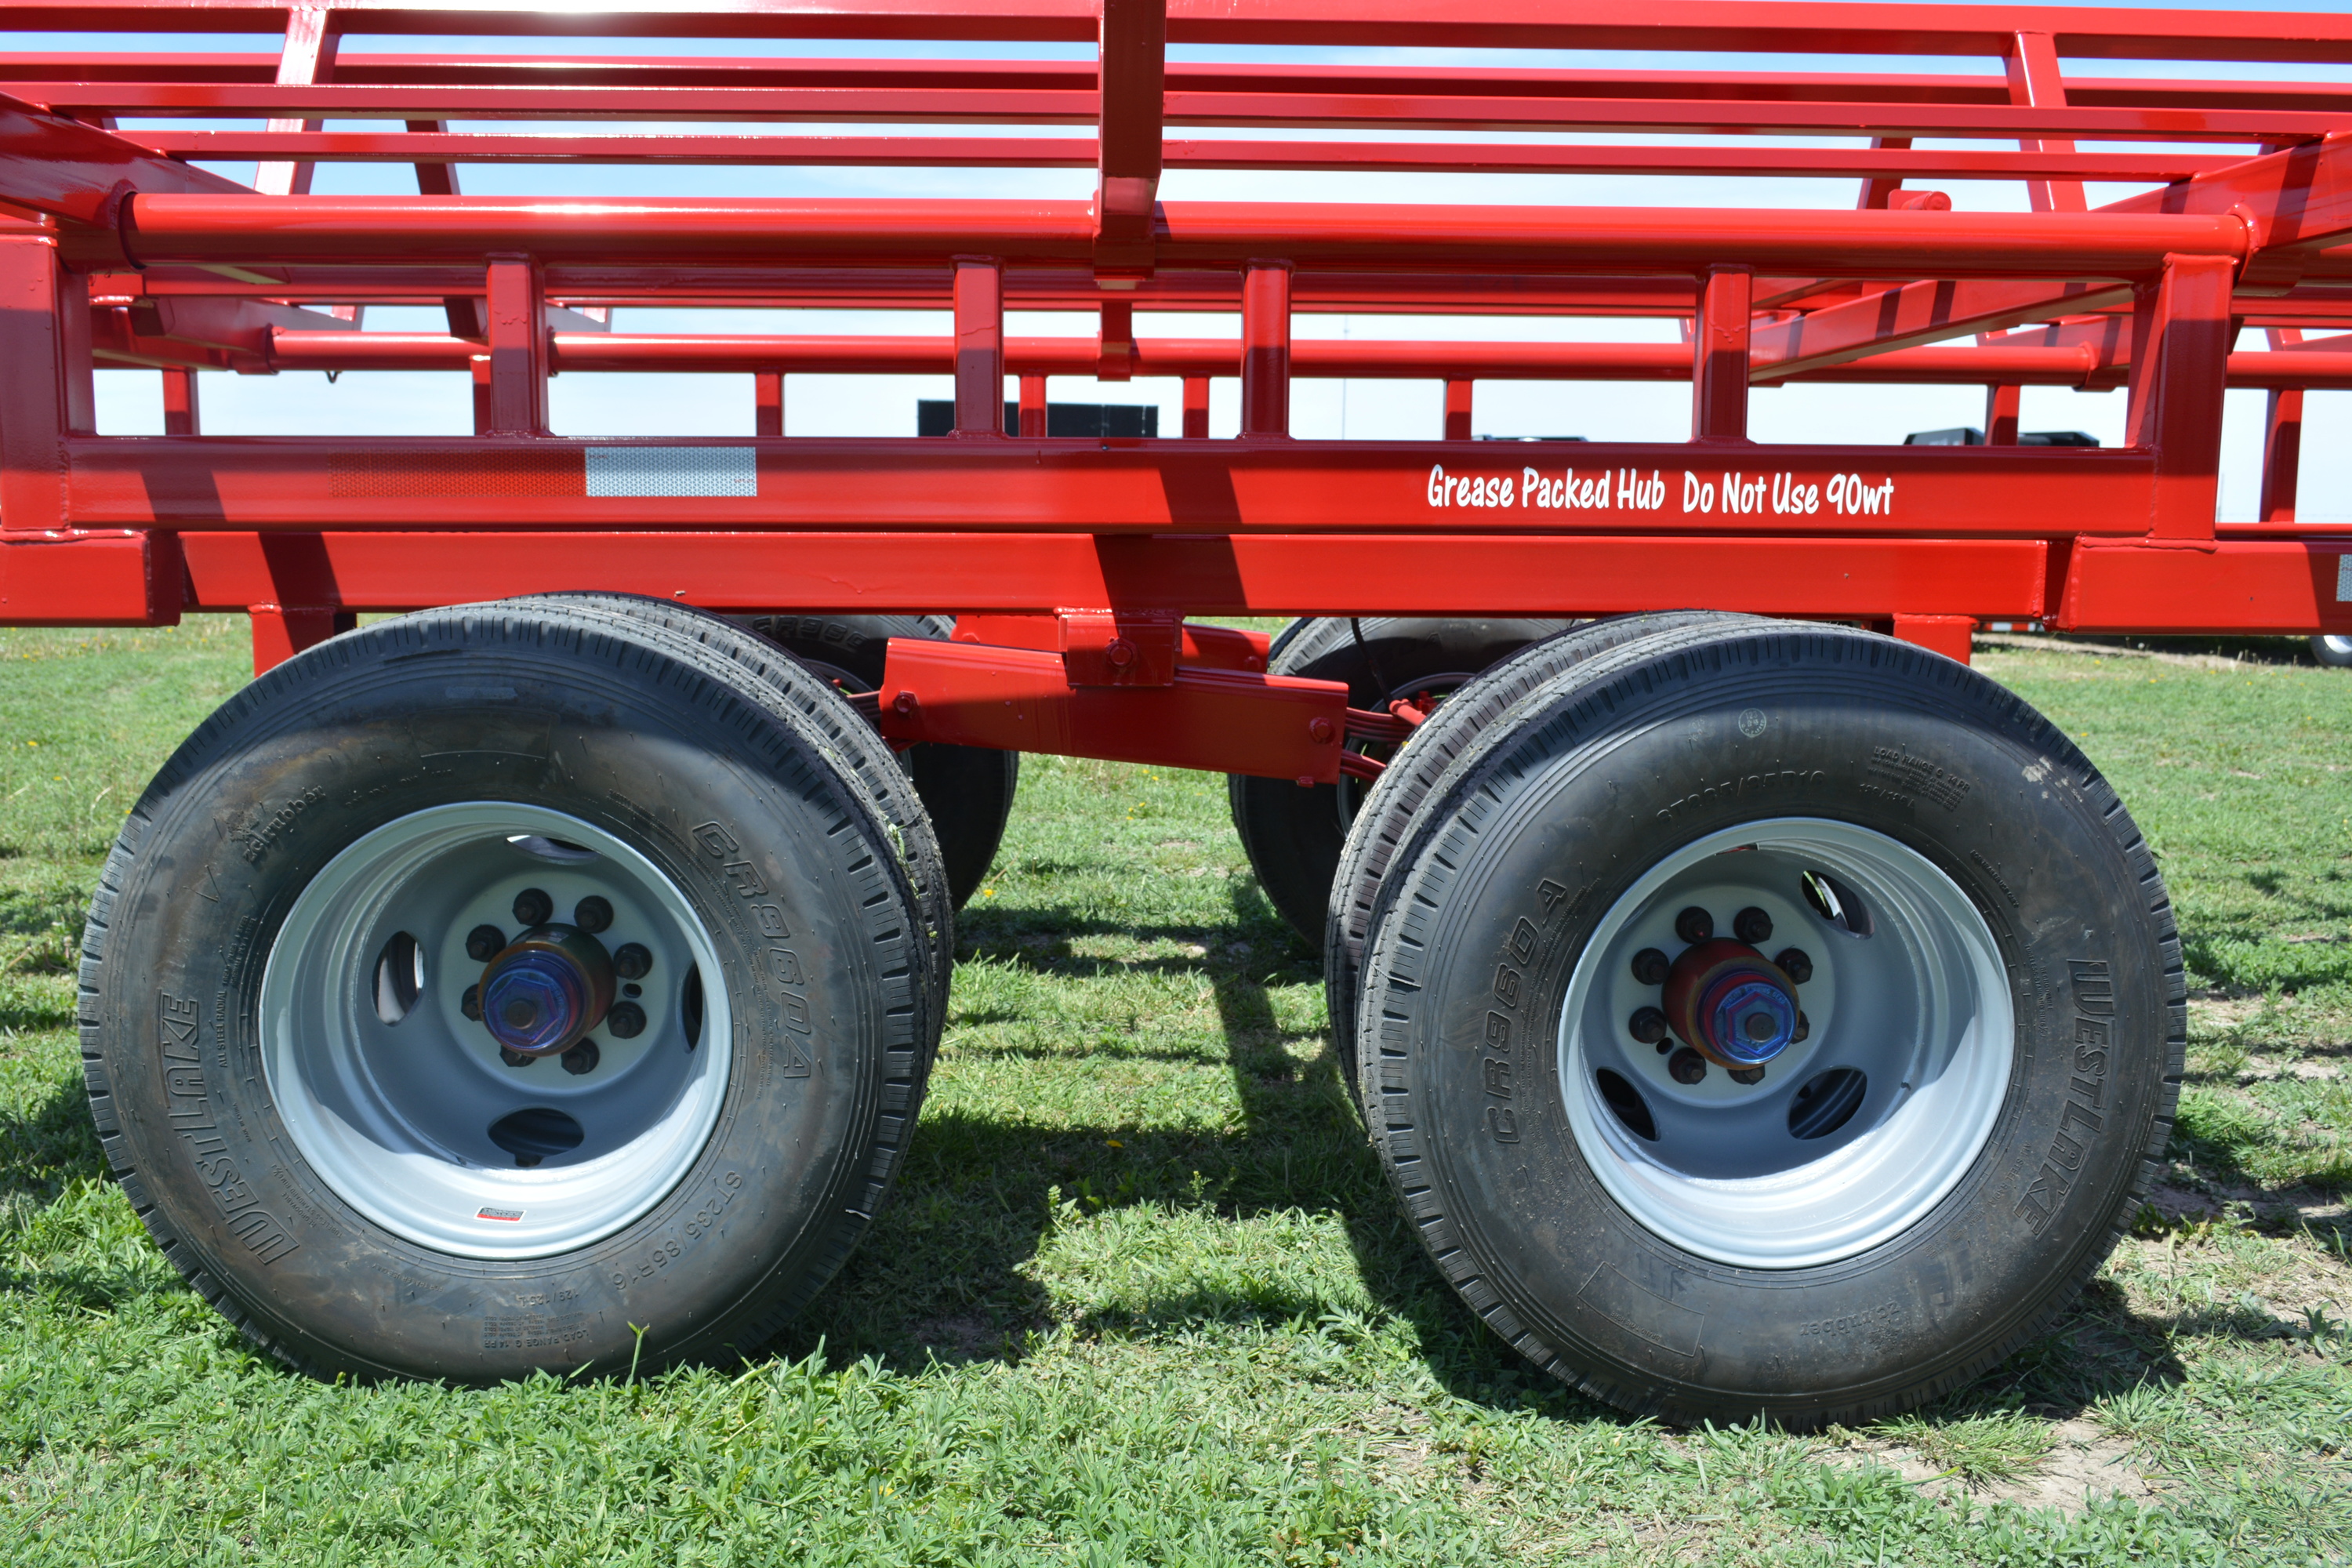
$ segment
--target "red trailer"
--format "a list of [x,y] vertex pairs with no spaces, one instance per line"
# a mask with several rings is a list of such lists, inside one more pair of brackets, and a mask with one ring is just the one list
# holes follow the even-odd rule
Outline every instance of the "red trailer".
[[[668,1363],[756,1343],[832,1276],[887,1194],[940,1033],[957,905],[988,867],[1024,750],[1221,771],[1267,896],[1326,955],[1334,1042],[1401,1204],[1465,1301],[1535,1363],[1606,1399],[1679,1418],[1847,1419],[1915,1402],[1984,1369],[2044,1324],[2100,1263],[2166,1145],[2184,1049],[2181,951],[2156,862],[2112,790],[2059,730],[1967,668],[1970,630],[1990,618],[2074,630],[2352,635],[2352,531],[2294,519],[2303,394],[2351,383],[2352,95],[2347,18],[2327,15],[1922,5],[1349,0],[690,0],[593,8],[394,0],[0,0],[18,32],[270,35],[268,52],[16,51],[0,89],[0,623],[164,626],[193,612],[249,615],[258,678],[183,745],[131,815],[91,907],[79,995],[89,1092],[110,1163],[161,1247],[220,1310],[290,1363],[319,1373],[499,1379],[543,1366]],[[1163,202],[1169,169],[1852,177],[1851,209]],[[1093,200],[516,198],[462,194],[458,168],[509,163],[1093,168]],[[471,437],[230,437],[201,430],[200,372],[468,370]],[[1900,447],[1752,441],[1748,391],[1805,379],[1983,384],[1979,439]],[[751,374],[754,437],[583,440],[550,434],[549,376],[616,368]],[[1501,378],[1688,381],[1686,443],[1475,442],[1475,384]],[[952,374],[953,432],[940,439],[785,437],[784,377],[814,370]],[[1292,340],[1297,312],[1676,320],[1679,343]],[[628,335],[610,314],[647,306],[859,307],[949,311],[950,337]],[[1442,379],[1444,424],[1417,442],[1295,439],[1295,376]],[[1048,436],[1045,376],[1183,377],[1182,431],[1154,437]],[[2017,428],[2020,387],[2128,388],[2125,446],[2033,445]],[[2223,389],[2269,389],[2261,521],[2216,523]],[[93,367],[158,371],[165,434],[97,434]],[[415,195],[310,195],[314,169],[339,161],[413,165]],[[1135,312],[1238,312],[1240,336],[1138,337]],[[1087,312],[1091,338],[1007,338],[1007,308]],[[1958,211],[1941,186],[2021,181],[2030,212]],[[360,331],[364,307],[440,310],[445,333]],[[1215,378],[1239,377],[1239,435],[1209,436]],[[1302,616],[1272,642],[1188,616]],[[2085,183],[2144,187],[2094,207]]]

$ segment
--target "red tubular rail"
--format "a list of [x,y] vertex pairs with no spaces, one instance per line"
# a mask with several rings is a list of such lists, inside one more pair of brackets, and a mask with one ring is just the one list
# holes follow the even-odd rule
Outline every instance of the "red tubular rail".
[[[2054,279],[2150,277],[2173,254],[2242,258],[2250,248],[2245,221],[2231,215],[1618,210],[1566,214],[1549,208],[1334,206],[1265,208],[1235,204],[1162,204],[1158,252],[1168,266],[1233,267],[1276,254],[1297,267],[1495,267],[1531,274],[1636,268],[1691,270],[1731,252],[1756,267],[1849,279],[1911,275]],[[549,266],[785,262],[833,257],[884,262],[938,261],[977,253],[1019,261],[1073,261],[1091,255],[1093,219],[1085,203],[663,199],[548,200],[509,198],[142,195],[130,200],[120,243],[137,266],[328,262],[390,267],[477,261],[499,252],[527,252]]]
[[[910,336],[772,336],[557,332],[550,337],[554,371],[735,374],[947,374],[955,363],[950,341]],[[1291,374],[1306,378],[1643,381],[1682,382],[1691,375],[1691,350],[1677,344],[1379,342],[1364,340],[1293,339]],[[2129,368],[2087,342],[2066,345],[1904,349],[1805,372],[1790,379],[1887,384],[2026,384],[2080,386],[2121,376]],[[463,371],[482,350],[481,344],[444,335],[391,332],[310,331],[279,328],[270,332],[264,356],[279,371]],[[2227,373],[2231,387],[2352,388],[2352,353],[2308,349],[2231,353]],[[1139,377],[1231,377],[1240,371],[1241,344],[1227,339],[1136,340],[1131,374]],[[1087,339],[1026,337],[1005,341],[1007,374],[1092,376],[1098,363],[1097,345]]]

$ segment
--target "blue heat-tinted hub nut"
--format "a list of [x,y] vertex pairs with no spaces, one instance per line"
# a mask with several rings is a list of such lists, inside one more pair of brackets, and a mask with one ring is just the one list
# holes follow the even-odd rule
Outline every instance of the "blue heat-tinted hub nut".
[[1664,989],[1664,1011],[1674,1034],[1710,1060],[1728,1068],[1744,1069],[1769,1062],[1797,1041],[1801,1017],[1792,981],[1750,944],[1717,937],[1692,944],[1675,959]]
[[1709,989],[1700,1006],[1701,1026],[1715,1054],[1744,1066],[1759,1065],[1771,1059],[1794,1041],[1797,1006],[1780,985],[1756,974],[1723,976]]
[[612,1003],[614,984],[611,963],[601,943],[574,926],[547,925],[530,929],[488,963],[478,991],[481,1021],[501,1047],[533,1057],[561,1053],[577,1043],[604,1017]]

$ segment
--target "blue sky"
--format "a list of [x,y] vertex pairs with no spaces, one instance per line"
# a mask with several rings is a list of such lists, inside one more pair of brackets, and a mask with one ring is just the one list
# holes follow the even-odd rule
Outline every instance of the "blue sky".
[[[1853,181],[1478,175],[1337,175],[1185,170],[1164,179],[1163,198],[1278,202],[1517,203],[1564,205],[1851,206]],[[462,188],[480,194],[1053,196],[1087,197],[1093,179],[1086,170],[565,168],[552,164],[465,167]],[[210,374],[203,379],[205,428],[219,434],[462,433],[470,427],[468,392],[461,376],[349,373],[333,384],[306,372],[263,378]],[[554,427],[570,435],[750,435],[752,416],[749,377],[565,374],[551,384]],[[1974,388],[1801,385],[1756,394],[1750,425],[1759,440],[1899,441],[1907,431],[1982,422],[1982,395]],[[1475,428],[1496,435],[1576,434],[1597,439],[1679,439],[1687,432],[1688,391],[1672,384],[1488,383],[1478,387]],[[1667,63],[1688,68],[1885,68],[1998,73],[1997,60],[1667,56],[1592,51],[1255,50],[1178,46],[1171,58],[1611,68]],[[374,52],[710,53],[1088,58],[1090,47],[919,45],[819,41],[419,39],[353,37],[342,44],[347,56]],[[1301,381],[1294,384],[1294,433],[1305,438],[1427,438],[1438,434],[1442,395],[1436,383]],[[945,377],[793,376],[787,391],[787,432],[796,435],[912,434],[916,400],[948,394]],[[1303,336],[1674,341],[1672,322],[1300,316],[1294,331]],[[620,331],[945,332],[942,312],[624,311]],[[2352,518],[2352,394],[2316,394],[2307,400],[2302,515],[2314,520]],[[2251,518],[2258,482],[2262,394],[2230,395],[2221,515]],[[2084,429],[2113,442],[2122,431],[2122,395],[2027,388],[2023,427]],[[270,51],[279,41],[264,37],[12,34],[10,47]],[[100,373],[100,427],[126,434],[160,430],[160,392],[151,373]],[[1112,386],[1057,377],[1049,391],[1055,401],[1160,402],[1163,430],[1177,428],[1178,384],[1147,380]],[[324,165],[313,189],[341,193],[414,191],[404,165]],[[1956,181],[1944,186],[1958,207],[2022,209],[2021,186]],[[1143,335],[1233,335],[1232,317],[1140,315]],[[2069,75],[2208,74],[2210,64],[2068,61]],[[2230,75],[2313,80],[2352,80],[2345,66],[2227,67]],[[1091,316],[1014,315],[1013,332],[1093,335]],[[439,311],[371,310],[372,330],[439,330]],[[1229,434],[1237,425],[1237,387],[1222,380],[1213,387],[1212,433]],[[2211,8],[2329,11],[2337,6],[2306,3]],[[233,178],[250,179],[251,166],[221,166]],[[2127,188],[2093,188],[2095,205]]]

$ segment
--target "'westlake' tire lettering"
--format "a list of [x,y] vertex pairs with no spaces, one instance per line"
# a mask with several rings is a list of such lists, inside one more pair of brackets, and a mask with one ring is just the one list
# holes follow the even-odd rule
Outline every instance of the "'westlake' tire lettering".
[[2101,1016],[2080,1016],[2075,1021],[2074,1062],[2059,1125],[2038,1169],[2013,1210],[2038,1235],[2064,1199],[2082,1165],[2092,1136],[2105,1131],[2104,1104],[2110,1026],[2105,1019],[2114,1012],[2113,980],[2109,963],[2103,960],[2069,960],[2068,964],[2079,1011]]

